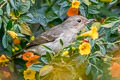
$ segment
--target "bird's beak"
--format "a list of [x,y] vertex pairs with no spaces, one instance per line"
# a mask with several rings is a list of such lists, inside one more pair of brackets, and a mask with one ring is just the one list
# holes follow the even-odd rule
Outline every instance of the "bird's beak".
[[93,19],[87,19],[89,20],[85,23],[88,24],[90,23],[95,20]]

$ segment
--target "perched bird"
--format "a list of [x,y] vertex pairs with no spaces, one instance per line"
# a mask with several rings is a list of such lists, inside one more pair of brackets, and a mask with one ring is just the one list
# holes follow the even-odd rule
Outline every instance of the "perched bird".
[[[62,48],[67,47],[70,43],[74,41],[77,35],[84,26],[85,28],[85,26],[88,22],[88,20],[84,17],[77,15],[75,16],[73,16],[64,21],[63,23],[56,26],[43,33],[37,37],[36,38],[33,42],[30,43],[29,48],[25,51],[31,51],[37,53],[41,55],[44,55],[46,53],[46,49],[42,46],[40,45],[44,45],[50,48],[51,49],[53,50],[51,51],[57,52],[61,50]],[[65,45],[61,46],[60,41],[61,40],[62,40],[64,44]]]

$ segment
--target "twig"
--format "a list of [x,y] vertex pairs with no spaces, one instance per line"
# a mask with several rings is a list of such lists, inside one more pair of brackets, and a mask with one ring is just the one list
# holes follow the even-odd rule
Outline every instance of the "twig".
[[2,4],[0,6],[1,9],[5,4],[7,4],[8,1],[7,0]]
[[27,46],[21,50],[14,55],[13,54],[11,58],[13,58],[25,52],[24,50],[28,48],[29,45],[25,45]]
[[25,49],[23,49],[21,50],[11,57],[12,58],[14,58],[19,55],[23,53]]
[[[27,45],[26,46],[26,47],[21,50],[11,57],[12,58],[14,58],[24,53],[27,48],[29,48],[29,44]],[[31,52],[33,52],[32,50]]]
[[117,42],[109,43],[95,43],[98,44],[115,44],[120,43],[120,41],[115,41]]

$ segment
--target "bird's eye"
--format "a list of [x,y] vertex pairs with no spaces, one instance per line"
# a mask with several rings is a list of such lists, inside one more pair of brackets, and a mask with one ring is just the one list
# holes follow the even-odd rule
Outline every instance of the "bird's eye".
[[82,21],[79,19],[76,21],[80,23]]

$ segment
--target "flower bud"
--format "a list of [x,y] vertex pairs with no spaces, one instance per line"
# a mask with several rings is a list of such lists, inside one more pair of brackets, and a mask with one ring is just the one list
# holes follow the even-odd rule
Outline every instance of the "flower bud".
[[10,36],[14,39],[18,38],[17,37],[17,33],[16,33],[13,31],[7,31]]

